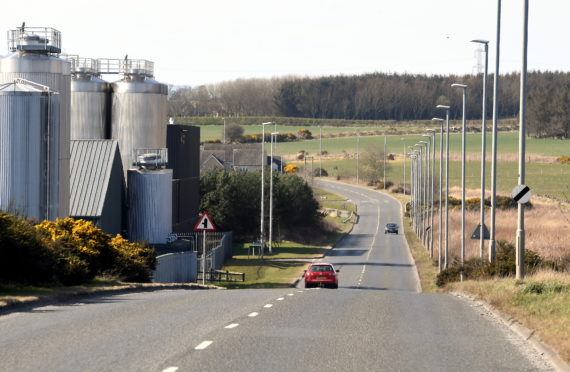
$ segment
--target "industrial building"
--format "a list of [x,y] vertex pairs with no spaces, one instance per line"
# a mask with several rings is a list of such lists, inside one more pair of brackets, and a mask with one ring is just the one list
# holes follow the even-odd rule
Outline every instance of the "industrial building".
[[[126,233],[131,241],[145,240],[152,244],[165,244],[171,232],[190,232],[198,216],[199,200],[199,128],[167,124],[167,103],[168,87],[154,79],[154,65],[151,61],[134,59],[82,58],[75,55],[61,55],[61,33],[53,28],[23,26],[8,32],[9,54],[0,58],[0,209],[33,219],[52,219],[70,216],[90,220],[109,234]],[[119,77],[114,83],[107,80]]]

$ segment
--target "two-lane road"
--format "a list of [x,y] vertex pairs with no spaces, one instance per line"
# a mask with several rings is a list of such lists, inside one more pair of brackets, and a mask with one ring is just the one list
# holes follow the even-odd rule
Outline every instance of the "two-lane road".
[[519,338],[479,308],[454,296],[419,293],[416,272],[402,234],[385,236],[383,228],[387,222],[401,223],[400,207],[397,201],[371,190],[335,183],[323,183],[324,187],[348,197],[358,205],[359,219],[352,232],[324,259],[342,267],[339,290],[298,288],[267,290],[189,291],[179,290],[97,297],[82,302],[39,307],[0,316],[0,371],[107,371],[111,370],[140,371],[430,371],[457,371],[546,370],[550,367]]

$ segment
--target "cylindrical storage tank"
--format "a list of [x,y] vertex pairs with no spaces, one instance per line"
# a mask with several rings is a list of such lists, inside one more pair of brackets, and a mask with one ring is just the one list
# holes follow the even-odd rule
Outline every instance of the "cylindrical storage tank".
[[24,83],[13,83],[0,86],[0,209],[6,212],[37,220],[54,219],[59,216],[59,97],[52,93]]
[[[12,53],[0,59],[0,84],[13,82],[17,78],[25,79],[48,87],[59,94],[59,155],[59,175],[58,179],[59,187],[59,217],[65,217],[69,216],[70,186],[70,90],[71,81],[70,63],[55,56],[61,51],[59,43],[61,39],[59,31],[51,29],[41,28],[35,33],[36,28],[27,28],[23,30],[13,30],[9,32],[9,42],[11,46]],[[40,33],[46,33],[46,38],[37,38]]]
[[110,84],[98,77],[88,74],[74,74],[71,81],[71,139],[108,139],[110,134],[109,132],[110,110]]
[[134,75],[128,75],[120,81],[112,83],[112,104],[111,137],[118,140],[122,158],[123,168],[126,177],[127,170],[132,168],[134,150],[140,148],[166,148],[167,104],[168,89],[167,85],[158,82],[150,78]]
[[129,208],[128,212],[129,232],[129,240],[134,242],[144,240],[151,244],[166,244],[168,235],[172,232],[172,169],[158,169],[154,170],[140,169],[132,169],[128,171],[128,198]]

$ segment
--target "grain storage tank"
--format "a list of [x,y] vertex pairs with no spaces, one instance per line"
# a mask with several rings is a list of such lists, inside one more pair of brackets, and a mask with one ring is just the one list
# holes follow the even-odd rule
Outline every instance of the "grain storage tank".
[[0,85],[0,209],[23,217],[41,220],[46,219],[55,219],[59,214],[59,97],[46,87],[19,78],[12,83]]
[[128,206],[129,240],[134,242],[144,240],[151,244],[166,244],[168,235],[172,232],[172,169],[164,169],[168,161],[166,148],[159,149],[136,149],[134,153],[136,169],[128,169]]
[[77,56],[67,56],[65,57],[71,64],[71,104],[70,108],[71,122],[71,139],[106,139],[110,138],[110,115],[111,97],[110,84],[100,77],[99,65],[97,59],[85,58],[81,58]]
[[58,217],[65,217],[69,215],[70,153],[70,79],[70,63],[58,57],[61,50],[61,33],[53,28],[41,27],[23,27],[8,31],[8,44],[11,54],[0,58],[0,83],[11,83],[17,78],[25,79],[48,87],[59,94],[59,142],[59,175],[58,179],[59,199]]
[[166,148],[167,100],[168,89],[167,85],[160,83],[153,79],[153,63],[145,60],[126,60],[119,60],[119,71],[124,77],[119,81],[112,83],[112,112],[111,129],[112,139],[118,139],[123,162],[123,168],[126,176],[127,170],[133,167],[134,157],[134,150],[140,148]]

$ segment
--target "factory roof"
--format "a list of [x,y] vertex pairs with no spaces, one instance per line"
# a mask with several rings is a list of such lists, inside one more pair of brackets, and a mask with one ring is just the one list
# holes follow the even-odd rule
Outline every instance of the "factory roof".
[[[71,140],[70,189],[70,216],[77,217],[98,217],[102,214],[106,196],[108,191],[113,165],[117,166],[121,166],[118,142],[117,140]],[[115,162],[118,157],[119,161]]]

